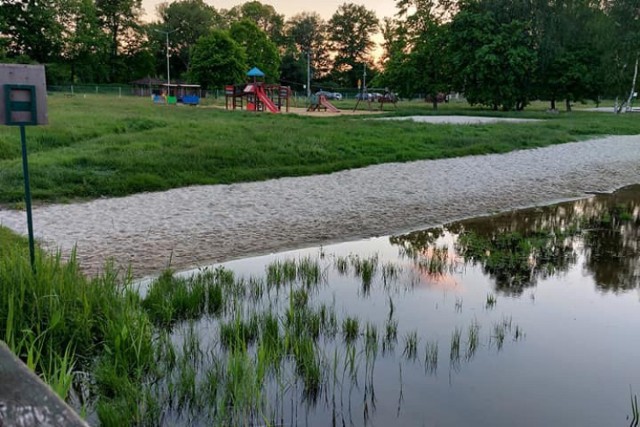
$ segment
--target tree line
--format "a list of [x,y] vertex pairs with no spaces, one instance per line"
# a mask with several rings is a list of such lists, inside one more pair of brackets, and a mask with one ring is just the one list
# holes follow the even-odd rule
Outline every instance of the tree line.
[[[604,97],[618,98],[620,107],[633,98],[640,48],[640,3],[636,0],[395,0],[396,15],[381,20],[365,6],[344,2],[327,21],[312,11],[286,18],[272,7],[253,0],[229,9],[217,9],[201,0],[179,0],[157,6],[155,22],[142,22],[142,0],[4,0],[0,12],[0,62],[46,63],[48,83],[125,83],[147,76],[166,77],[167,54],[172,77],[214,88],[244,80],[244,75],[251,66],[259,66],[270,80],[302,89],[309,69],[315,84],[327,88],[356,88],[365,75],[370,85],[389,88],[405,97],[421,94],[433,100],[435,108],[439,93],[462,92],[469,102],[497,109],[522,109],[533,99],[548,100],[553,110],[559,102],[569,108],[573,102]],[[383,37],[382,52],[377,52],[374,38],[378,33]]]

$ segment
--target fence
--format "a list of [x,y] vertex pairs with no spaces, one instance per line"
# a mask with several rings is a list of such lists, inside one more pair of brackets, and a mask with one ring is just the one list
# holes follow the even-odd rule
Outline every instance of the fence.
[[126,96],[134,96],[133,87],[128,85],[115,86],[111,85],[59,85],[55,86],[48,86],[46,91],[53,93],[62,93],[70,95],[83,95],[92,94],[109,95],[121,97]]

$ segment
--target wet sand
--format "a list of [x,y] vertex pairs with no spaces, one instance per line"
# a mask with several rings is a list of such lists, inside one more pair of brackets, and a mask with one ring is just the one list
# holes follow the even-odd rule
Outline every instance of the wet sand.
[[[169,264],[178,269],[201,266],[238,257],[306,246],[400,232],[462,218],[581,196],[588,192],[607,192],[628,184],[640,183],[640,135],[607,138],[497,155],[474,156],[452,159],[385,164],[324,175],[228,185],[198,186],[74,204],[42,206],[34,209],[34,225],[37,237],[50,251],[59,248],[67,255],[76,244],[79,259],[85,271],[91,274],[99,272],[107,258],[113,258],[119,267],[131,264],[135,277],[157,273]],[[0,224],[22,233],[26,232],[25,212],[0,210]]]

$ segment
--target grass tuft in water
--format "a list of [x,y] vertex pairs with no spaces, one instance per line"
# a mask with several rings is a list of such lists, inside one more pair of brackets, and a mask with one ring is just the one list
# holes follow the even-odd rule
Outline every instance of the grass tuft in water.
[[343,321],[342,328],[342,332],[344,340],[348,343],[355,341],[358,337],[360,333],[359,321],[357,317],[351,317],[347,316]]
[[452,334],[450,348],[450,361],[452,364],[456,364],[460,361],[461,339],[461,330],[456,327]]
[[425,371],[430,373],[434,373],[437,371],[438,361],[438,352],[439,354],[438,344],[436,341],[426,342],[425,353]]
[[487,310],[492,309],[494,308],[497,302],[497,297],[493,294],[489,293],[491,294],[487,294],[486,299],[485,307]]
[[413,331],[404,336],[404,349],[403,354],[408,360],[415,361],[417,356],[418,341],[417,331]]
[[479,334],[480,326],[476,319],[474,320],[468,329],[467,345],[466,350],[465,356],[467,360],[470,360],[475,354],[477,350],[479,343]]
[[630,388],[631,400],[631,405],[632,417],[630,425],[630,427],[638,427],[638,426],[640,422],[640,414],[637,395],[633,394],[632,390]]
[[385,325],[385,334],[383,340],[383,352],[391,352],[394,348],[397,341],[398,327],[398,322],[392,319],[388,319]]

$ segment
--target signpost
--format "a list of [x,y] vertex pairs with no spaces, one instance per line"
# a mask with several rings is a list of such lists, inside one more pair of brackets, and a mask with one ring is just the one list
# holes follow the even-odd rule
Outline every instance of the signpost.
[[19,126],[21,138],[24,181],[30,256],[31,268],[35,273],[35,250],[29,174],[25,126],[43,125],[48,124],[48,120],[46,100],[46,87],[44,66],[36,65],[0,64],[0,125]]

